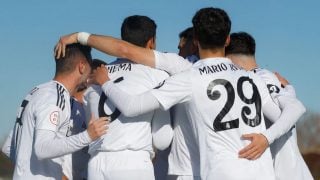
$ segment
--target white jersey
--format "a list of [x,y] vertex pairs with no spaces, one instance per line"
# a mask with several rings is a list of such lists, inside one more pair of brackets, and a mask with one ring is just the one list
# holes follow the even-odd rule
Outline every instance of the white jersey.
[[[126,117],[109,101],[107,96],[102,91],[100,87],[92,86],[85,94],[85,98],[87,102],[88,110],[89,108],[96,117],[111,116],[111,123],[109,124],[108,133],[106,134],[100,139],[90,145],[89,152],[93,153],[96,151],[102,151],[111,152],[127,150],[138,151],[146,151],[150,153],[150,156],[153,156],[151,125],[151,121],[156,117],[167,121],[170,126],[170,117],[169,112],[165,112],[161,110],[156,110],[157,115],[155,115],[155,111],[147,113],[131,118]],[[131,94],[139,94],[156,87],[168,77],[167,73],[163,71],[150,68],[146,66],[131,63],[130,61],[123,59],[118,59],[114,62],[107,65],[110,79],[116,83],[118,87],[126,91]]]
[[240,138],[243,134],[264,132],[265,128],[264,119],[262,115],[262,109],[266,103],[272,101],[264,84],[265,83],[252,73],[248,73],[234,65],[229,59],[223,58],[211,58],[199,61],[193,65],[192,69],[174,76],[167,80],[163,86],[157,90],[153,90],[152,93],[158,100],[164,109],[167,109],[178,102],[183,103],[188,109],[187,114],[191,121],[191,126],[194,131],[200,150],[201,173],[202,179],[234,179],[234,177],[241,179],[274,179],[274,174],[271,156],[269,149],[258,159],[254,161],[238,158],[238,151],[250,143]]
[[10,155],[13,157],[15,164],[13,179],[61,179],[62,175],[61,162],[61,158],[39,160],[36,156],[34,150],[34,143],[36,138],[42,138],[35,136],[37,130],[47,130],[56,132],[56,136],[61,137],[66,136],[71,112],[70,109],[70,96],[66,88],[61,84],[55,81],[52,81],[35,87],[26,97],[23,101],[17,115],[16,123],[13,132],[11,149],[13,149]]
[[171,108],[171,112],[174,124],[174,133],[173,140],[171,145],[171,149],[168,160],[169,163],[168,174],[173,175],[196,176],[200,176],[200,164],[199,149],[197,145],[194,133],[189,129],[192,129],[187,114],[187,110],[183,104],[177,104]]
[[[191,125],[186,112],[186,107],[182,104],[178,104],[173,107],[171,111],[174,124],[174,134],[170,152],[168,160],[169,162],[168,174],[174,175],[195,176],[200,176],[200,162],[199,151],[194,135],[194,133],[190,132]],[[194,61],[190,62],[177,55],[173,53],[165,53],[165,54],[154,51],[156,59],[156,68],[165,70],[171,75],[173,75],[190,69]],[[197,57],[193,55],[194,59]]]
[[[293,180],[308,180],[313,179],[311,174],[305,162],[302,157],[297,144],[296,131],[295,125],[291,130],[273,142],[270,146],[270,148],[274,162],[274,166],[277,180],[284,180],[288,179]],[[279,104],[278,97],[284,94],[295,97],[295,92],[293,87],[289,85],[285,88],[281,88],[281,84],[275,75],[271,72],[265,69],[259,68],[252,70],[262,78],[265,82],[269,90],[270,95],[277,104]],[[273,122],[267,121],[267,125],[271,126]],[[288,93],[279,93],[282,91],[286,91]]]

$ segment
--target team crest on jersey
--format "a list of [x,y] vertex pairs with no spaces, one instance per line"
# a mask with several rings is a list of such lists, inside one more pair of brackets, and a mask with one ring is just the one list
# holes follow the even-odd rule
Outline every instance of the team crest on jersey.
[[51,113],[50,116],[50,122],[55,125],[57,126],[59,122],[59,112],[57,111],[55,111]]

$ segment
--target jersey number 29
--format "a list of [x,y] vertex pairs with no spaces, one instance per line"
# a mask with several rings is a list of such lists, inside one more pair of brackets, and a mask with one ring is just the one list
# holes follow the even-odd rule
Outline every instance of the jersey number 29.
[[[241,107],[241,117],[244,123],[249,126],[253,127],[258,126],[261,122],[261,98],[257,87],[249,77],[239,77],[237,84],[237,94],[242,101],[247,105],[254,104],[255,106],[256,112],[255,116],[251,119],[246,116],[251,114],[251,110],[249,106],[245,106]],[[222,122],[223,119],[233,106],[234,104],[236,94],[234,88],[230,82],[224,79],[217,79],[210,82],[207,88],[207,94],[208,98],[214,101],[220,98],[221,92],[217,90],[212,91],[214,87],[220,85],[224,86],[227,92],[227,100],[224,106],[213,122],[213,127],[215,132],[222,131],[237,128],[239,128],[239,118],[225,122]],[[251,98],[247,98],[244,94],[243,89],[243,85],[246,81],[250,83],[252,87],[253,92]]]

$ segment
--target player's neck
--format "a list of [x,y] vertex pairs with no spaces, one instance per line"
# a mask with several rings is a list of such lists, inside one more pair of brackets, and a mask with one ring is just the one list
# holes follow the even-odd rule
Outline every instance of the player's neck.
[[236,64],[244,69],[248,71],[252,70],[258,67],[258,65],[257,64],[254,56],[238,54],[229,54],[231,55],[227,55],[227,58],[231,59],[234,64]]
[[224,48],[216,49],[203,49],[199,48],[199,52],[200,60],[208,58],[214,58],[221,57],[225,57],[225,52]]
[[73,95],[76,91],[77,84],[73,77],[71,76],[73,75],[56,75],[53,80],[54,80],[62,84],[68,91],[70,95]]

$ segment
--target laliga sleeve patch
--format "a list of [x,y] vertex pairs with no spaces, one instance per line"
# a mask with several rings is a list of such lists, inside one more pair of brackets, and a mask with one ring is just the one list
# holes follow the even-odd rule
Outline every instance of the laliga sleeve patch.
[[50,116],[50,122],[55,125],[57,126],[59,122],[59,112],[57,111],[55,111],[51,113]]

